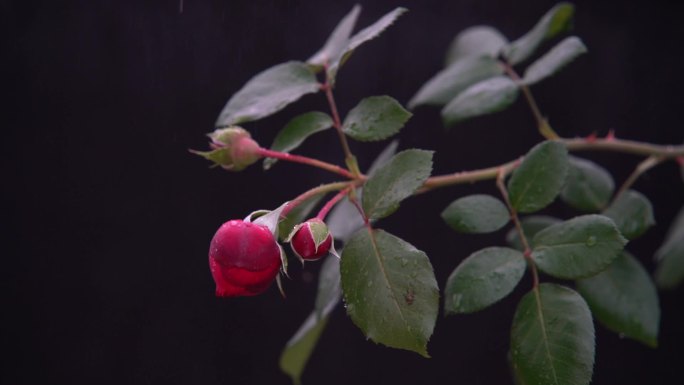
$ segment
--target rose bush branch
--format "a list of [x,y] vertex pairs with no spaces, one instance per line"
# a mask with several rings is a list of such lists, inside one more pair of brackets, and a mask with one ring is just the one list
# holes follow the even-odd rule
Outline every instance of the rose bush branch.
[[[648,161],[649,167],[639,172],[641,174],[661,161],[668,159],[675,160],[684,155],[684,145],[660,145],[628,140],[614,138],[562,138],[555,140],[565,145],[569,151],[606,151],[645,156],[653,157],[660,160],[655,164],[653,159]],[[480,181],[496,179],[500,169],[504,170],[505,174],[509,174],[521,160],[517,159],[500,165],[476,170],[460,171],[455,173],[430,177],[419,192],[425,192],[432,189],[453,185],[474,183]]]
[[[615,138],[612,132],[606,137],[561,138],[552,130],[532,94],[531,87],[554,74],[588,50],[577,36],[568,36],[535,60],[534,53],[548,41],[568,30],[574,11],[572,4],[560,3],[547,12],[528,33],[512,41],[491,26],[474,26],[457,34],[448,50],[446,66],[422,86],[407,105],[412,109],[421,105],[442,106],[441,115],[446,126],[505,109],[522,93],[545,140],[517,159],[492,167],[432,176],[433,152],[411,148],[395,154],[396,144],[390,144],[366,173],[361,173],[348,141],[377,142],[398,134],[413,114],[387,94],[366,97],[341,117],[333,93],[336,75],[355,50],[379,35],[407,10],[398,7],[358,33],[352,33],[361,8],[356,5],[339,23],[321,49],[305,62],[292,61],[276,65],[254,76],[228,102],[218,117],[208,152],[193,151],[225,169],[237,172],[263,158],[266,171],[279,159],[324,169],[347,179],[314,187],[274,210],[258,210],[243,220],[230,220],[219,229],[210,246],[210,267],[220,296],[241,296],[262,293],[274,279],[281,283],[277,271],[286,272],[288,258],[279,242],[288,243],[301,263],[336,255],[334,235],[344,245],[340,259],[328,258],[321,268],[315,310],[287,345],[281,358],[281,366],[297,383],[332,310],[343,298],[347,313],[367,338],[389,347],[410,350],[428,358],[427,345],[437,321],[441,292],[446,315],[470,313],[489,307],[512,293],[528,270],[532,276],[533,288],[519,300],[511,328],[510,365],[517,382],[531,384],[588,385],[594,372],[594,319],[612,330],[650,346],[657,345],[660,312],[655,285],[639,261],[624,250],[627,241],[637,238],[654,225],[653,207],[647,197],[631,188],[639,176],[664,160],[684,160],[684,145],[661,145]],[[490,246],[463,258],[440,290],[428,255],[408,242],[381,229],[376,222],[394,214],[405,199],[443,187],[494,179],[502,199],[481,193],[457,198],[441,212],[442,219],[457,232],[469,234],[496,232],[513,223],[505,238],[507,246]],[[307,94],[324,92],[331,116],[315,110],[295,117],[277,134],[270,149],[261,148],[239,125],[272,115]],[[682,212],[659,249],[656,282],[662,287],[671,288],[684,281],[684,216]],[[346,167],[291,153],[310,136],[333,128],[343,148]],[[612,174],[598,164],[569,154],[585,151],[606,151],[646,157],[616,191]],[[566,219],[537,214],[557,200],[582,213]],[[335,192],[313,217],[311,213],[325,195]],[[540,282],[546,274],[561,283]],[[530,62],[523,71],[516,67]],[[317,81],[323,70],[324,83]]]

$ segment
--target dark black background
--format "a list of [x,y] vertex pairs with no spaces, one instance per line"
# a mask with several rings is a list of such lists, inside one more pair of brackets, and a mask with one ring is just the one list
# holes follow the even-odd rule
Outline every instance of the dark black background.
[[[273,208],[308,188],[335,177],[297,165],[279,164],[266,174],[257,165],[237,175],[210,168],[186,149],[206,147],[206,137],[226,100],[257,72],[288,59],[305,60],[321,46],[336,23],[353,6],[351,1],[186,1],[180,14],[178,1],[3,1],[0,10],[3,58],[2,170],[5,201],[0,289],[3,297],[1,383],[6,384],[288,384],[276,365],[281,348],[310,311],[315,293],[317,265],[294,269],[292,280],[287,282],[288,300],[281,299],[275,288],[254,298],[215,299],[206,257],[209,241],[220,223],[260,208]],[[682,142],[681,113],[684,108],[681,4],[660,1],[578,3],[574,32],[583,38],[590,52],[558,75],[533,88],[542,109],[561,136],[604,134],[613,128],[619,137],[659,143]],[[334,314],[303,378],[306,384],[379,383],[510,384],[505,361],[510,323],[517,301],[530,286],[528,280],[509,298],[479,314],[439,319],[430,346],[431,359],[369,343],[339,308]],[[366,95],[390,94],[403,103],[441,66],[447,45],[457,32],[473,24],[493,24],[512,39],[526,32],[553,3],[548,1],[366,1],[358,26],[365,26],[400,4],[411,10],[378,39],[359,49],[340,73],[336,94],[343,114]],[[419,108],[401,135],[401,148],[417,147],[435,150],[435,174],[489,166],[517,157],[540,139],[525,103],[521,99],[509,111],[467,122],[449,131],[442,128],[437,109]],[[655,351],[598,327],[594,384],[664,384],[684,365],[682,288],[662,295],[661,346]],[[437,216],[453,198],[475,192],[495,192],[491,183],[443,189],[405,202],[399,212],[379,225],[423,249],[431,258],[440,287],[460,260],[481,247],[502,243],[503,232],[490,237],[454,235]],[[682,201],[684,187],[673,162],[647,173],[634,187],[652,197],[658,227],[629,246],[650,271],[653,267],[652,256]],[[321,95],[311,96],[273,117],[247,125],[261,145],[268,145],[279,128],[296,113],[327,108]],[[343,158],[334,134],[314,136],[300,151],[336,163]],[[612,171],[620,184],[639,159],[630,155],[587,153]],[[385,144],[352,144],[364,168]],[[556,203],[547,211],[567,218],[576,213]]]

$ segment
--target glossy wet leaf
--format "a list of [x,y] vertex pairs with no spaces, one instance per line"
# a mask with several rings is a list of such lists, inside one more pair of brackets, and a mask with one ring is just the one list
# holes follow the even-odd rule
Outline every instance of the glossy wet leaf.
[[358,47],[380,35],[383,31],[394,23],[408,9],[399,7],[383,16],[374,23],[358,32],[351,37],[347,45],[342,51],[339,56],[331,61],[328,73],[331,80],[334,80],[340,67],[345,63],[354,51]]
[[525,384],[576,385],[588,385],[592,379],[595,350],[595,338],[593,324],[589,307],[579,294],[569,288],[554,284],[546,283],[540,285],[538,289],[530,292],[523,297],[516,310],[511,331],[511,358],[513,369],[520,383]]
[[280,357],[280,369],[290,376],[295,384],[299,384],[304,369],[327,323],[329,316],[341,299],[339,264],[338,257],[328,256],[324,262],[319,274],[319,281],[315,309],[287,344]]
[[607,170],[592,161],[571,156],[569,159],[569,168],[565,186],[561,192],[561,199],[569,205],[579,210],[590,212],[596,212],[602,210],[609,203],[615,187],[613,178]]
[[472,254],[462,262],[449,276],[445,289],[444,307],[447,314],[464,313],[470,313],[481,310],[497,302],[512,292],[523,276],[526,268],[526,262],[521,252],[513,249],[501,247],[490,247]]
[[671,225],[664,242],[655,254],[655,258],[658,264],[655,274],[655,279],[658,286],[663,289],[673,289],[680,285],[684,278],[684,208],[679,211],[677,216]]
[[574,14],[574,6],[569,3],[560,3],[547,12],[530,31],[504,48],[504,57],[513,65],[520,63],[530,57],[536,50],[540,44],[546,40],[550,39],[569,28]]
[[517,98],[519,92],[518,87],[511,79],[505,76],[497,76],[479,82],[470,86],[453,99],[442,109],[441,113],[443,121],[446,126],[450,126],[470,118],[500,111],[512,104]]
[[[333,124],[332,118],[324,113],[315,111],[300,115],[294,118],[276,135],[270,149],[274,151],[284,152],[288,153],[297,148],[310,136],[316,133],[331,128]],[[265,158],[263,164],[264,169],[268,169],[278,161],[274,158]]]
[[319,84],[313,72],[305,63],[290,61],[270,68],[256,75],[250,80],[236,93],[229,100],[216,121],[216,126],[221,127],[257,120],[276,113],[291,103],[296,101],[307,94],[319,91]]
[[614,221],[621,232],[627,239],[634,239],[640,236],[647,230],[655,224],[652,205],[648,199],[642,194],[633,190],[627,190],[621,194],[617,198],[603,213]]
[[498,199],[488,195],[480,194],[460,198],[452,202],[441,214],[442,218],[450,227],[459,232],[466,233],[488,233],[498,230],[507,224],[510,218],[510,214],[504,203]]
[[508,40],[497,30],[490,26],[480,25],[467,28],[459,33],[452,41],[447,52],[446,59],[446,65],[448,66],[457,61],[470,57],[487,57],[496,59],[504,46],[508,44]]
[[514,171],[508,183],[509,198],[512,206],[520,213],[530,213],[540,210],[548,205],[556,198],[565,183],[568,167],[568,158],[566,146],[554,141],[545,141],[535,146],[529,151],[520,165]]
[[281,354],[279,364],[281,370],[289,376],[295,384],[301,384],[301,376],[312,353],[320,337],[328,322],[328,316],[318,320],[315,312],[309,315],[300,328],[288,342]]
[[325,260],[319,272],[318,283],[318,289],[315,304],[315,310],[321,318],[331,311],[330,307],[334,307],[341,299],[340,266],[340,259],[333,255],[329,255]]
[[362,206],[367,216],[371,219],[378,219],[389,215],[397,209],[402,200],[412,195],[424,182],[430,175],[432,168],[432,152],[423,150],[412,149],[399,152],[387,163],[378,169],[376,173],[370,177],[365,184],[362,199]]
[[528,85],[534,84],[554,74],[581,55],[587,52],[587,48],[578,37],[572,36],[566,38],[555,46],[548,52],[529,66],[525,71],[523,78],[523,82]]
[[411,100],[408,104],[409,108],[414,108],[420,105],[444,105],[448,103],[460,93],[472,85],[479,82],[503,74],[503,67],[495,58],[489,57],[472,56],[461,59],[438,73],[425,83]]
[[586,300],[595,318],[609,329],[624,336],[637,340],[651,347],[657,347],[660,313],[658,295],[655,286],[649,275],[640,263],[631,255],[624,252],[604,271],[592,277],[576,281],[578,290]]
[[343,294],[348,313],[352,320],[363,332],[367,338],[390,347],[409,350],[428,357],[426,346],[434,327],[438,311],[439,290],[430,261],[424,253],[405,241],[381,230],[370,231],[364,228],[358,231],[346,245],[341,258],[341,274]]
[[346,48],[348,46],[350,37],[361,10],[361,7],[357,4],[352,9],[337,25],[322,48],[315,54],[307,60],[307,63],[316,66],[321,66],[339,59]]
[[537,233],[533,239],[533,249],[532,256],[538,268],[549,275],[565,279],[575,279],[588,277],[596,274],[607,268],[618,256],[627,242],[622,236],[613,221],[606,216],[592,214],[577,217],[548,227]]
[[[326,219],[329,229],[335,240],[345,242],[351,237],[351,235],[364,225],[363,219],[357,209],[352,203],[345,199],[336,205],[332,210]],[[377,170],[386,164],[394,155],[399,143],[395,140],[388,144],[385,148],[376,158],[365,174],[371,176],[375,174]],[[361,195],[363,189],[357,189],[357,196]]]
[[412,115],[411,113],[406,110],[394,99],[388,96],[375,96],[365,98],[346,115],[343,125],[343,131],[349,136],[358,141],[376,141],[385,139],[399,132],[404,125]]
[[[536,234],[543,229],[552,225],[562,222],[560,219],[548,216],[538,215],[533,215],[521,218],[521,225],[526,238],[530,242]],[[516,249],[524,251],[523,245],[516,228],[514,227],[509,230],[506,236],[507,243]]]

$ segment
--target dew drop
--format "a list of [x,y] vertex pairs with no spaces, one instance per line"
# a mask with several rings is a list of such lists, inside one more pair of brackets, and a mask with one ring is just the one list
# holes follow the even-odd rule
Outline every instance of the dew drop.
[[460,307],[460,304],[462,300],[463,295],[461,294],[455,294],[452,296],[452,300],[454,307]]
[[596,245],[597,241],[596,237],[592,235],[587,238],[586,243],[587,246],[591,247],[595,245]]

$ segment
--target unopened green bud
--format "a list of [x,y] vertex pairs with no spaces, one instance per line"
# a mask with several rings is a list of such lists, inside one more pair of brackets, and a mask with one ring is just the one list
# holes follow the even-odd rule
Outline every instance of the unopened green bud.
[[218,129],[208,135],[211,140],[210,147],[213,149],[209,151],[201,151],[189,150],[193,153],[201,156],[219,166],[230,171],[240,171],[259,160],[262,156],[259,151],[260,147],[251,137],[250,133],[237,125],[232,127]]

